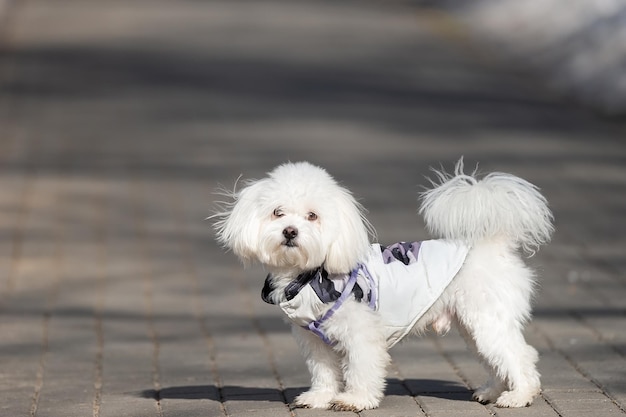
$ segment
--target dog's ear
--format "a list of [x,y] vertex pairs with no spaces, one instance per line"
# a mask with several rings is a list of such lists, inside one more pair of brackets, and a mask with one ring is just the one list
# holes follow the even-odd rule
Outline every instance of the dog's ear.
[[266,180],[260,180],[249,182],[245,188],[235,192],[222,194],[232,198],[233,202],[223,202],[221,211],[210,217],[219,219],[214,224],[218,242],[230,250],[246,264],[257,259],[259,236],[262,218],[263,214],[258,203],[263,191]]
[[364,216],[362,207],[347,190],[342,190],[334,201],[336,204],[335,222],[328,227],[333,229],[329,234],[335,238],[328,245],[328,250],[325,262],[325,267],[328,272],[340,274],[348,273],[357,266],[358,263],[364,261],[369,249],[369,234],[373,233],[373,229]]

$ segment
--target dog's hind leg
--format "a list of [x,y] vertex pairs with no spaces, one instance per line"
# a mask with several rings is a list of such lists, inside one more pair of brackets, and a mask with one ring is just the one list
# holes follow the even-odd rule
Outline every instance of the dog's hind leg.
[[477,357],[484,366],[490,376],[486,382],[475,390],[472,397],[474,400],[484,404],[489,403],[494,403],[501,394],[507,387],[504,381],[498,377],[497,372],[478,352],[478,350],[473,338],[466,329],[466,328],[457,322],[457,326],[461,335],[464,339],[468,347]]
[[294,399],[294,406],[306,408],[320,408],[327,409],[330,405],[331,400],[341,391],[343,382],[342,379],[340,357],[331,347],[327,345],[316,335],[298,326],[293,325],[292,328],[293,333],[302,353],[306,360],[306,364],[311,375],[311,388]]
[[524,407],[530,405],[535,397],[540,391],[540,376],[536,369],[538,354],[536,350],[525,342],[520,324],[498,318],[491,321],[490,329],[481,328],[472,321],[461,323],[463,330],[472,339],[469,344],[474,343],[479,356],[486,365],[492,376],[491,380],[474,392],[474,398],[481,402],[493,402],[500,407]]
[[[450,296],[450,304],[466,338],[475,348],[482,361],[486,364],[492,376],[493,384],[487,384],[476,392],[477,399],[481,401],[490,401],[501,407],[521,407],[529,405],[540,391],[540,381],[536,366],[538,359],[538,352],[526,343],[523,334],[523,326],[530,318],[530,302],[534,287],[534,274],[509,247],[497,240],[476,245],[470,252],[463,267],[455,279],[446,290],[446,296]],[[504,391],[494,398],[503,386]]]

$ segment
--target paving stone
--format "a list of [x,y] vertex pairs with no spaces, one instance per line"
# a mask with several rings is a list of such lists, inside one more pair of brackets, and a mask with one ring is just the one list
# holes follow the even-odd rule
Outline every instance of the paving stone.
[[484,406],[476,402],[471,401],[471,393],[446,393],[434,395],[423,395],[418,396],[418,401],[423,407],[425,412],[429,415],[460,415],[464,413],[469,416],[486,416],[491,414]]
[[546,397],[561,415],[572,415],[576,416],[583,415],[584,411],[588,415],[592,413],[599,416],[618,415],[623,412],[609,399],[601,392],[595,391],[589,391],[585,392],[555,392],[546,394]]

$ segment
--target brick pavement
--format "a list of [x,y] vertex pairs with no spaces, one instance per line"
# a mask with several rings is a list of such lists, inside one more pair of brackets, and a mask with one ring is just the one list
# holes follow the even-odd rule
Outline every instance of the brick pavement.
[[388,393],[379,410],[360,412],[361,416],[612,416],[626,413],[626,244],[622,219],[626,210],[626,151],[623,123],[600,120],[543,92],[527,76],[496,66],[478,47],[464,40],[462,29],[446,15],[405,2],[169,1],[26,0],[10,2],[3,28],[0,97],[0,224],[0,416],[90,416],[313,416],[354,414],[290,409],[286,404],[308,385],[308,375],[279,312],[258,298],[264,273],[258,268],[243,270],[233,257],[217,248],[205,217],[210,213],[216,184],[232,185],[239,173],[256,178],[281,161],[306,159],[324,165],[363,201],[383,243],[426,236],[414,201],[430,165],[451,164],[461,154],[485,171],[505,169],[540,185],[554,209],[558,229],[553,242],[530,260],[542,275],[534,319],[526,336],[540,352],[544,391],[531,408],[505,411],[469,401],[470,391],[486,376],[455,334],[411,340],[393,349]]

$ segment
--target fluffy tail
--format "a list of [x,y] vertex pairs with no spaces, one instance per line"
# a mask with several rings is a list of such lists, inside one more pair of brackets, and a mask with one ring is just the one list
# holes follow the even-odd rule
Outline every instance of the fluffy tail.
[[419,212],[423,215],[427,228],[432,235],[439,238],[461,240],[472,245],[482,240],[494,237],[503,237],[516,247],[520,247],[531,255],[543,244],[548,242],[554,229],[552,224],[553,216],[548,207],[545,197],[539,192],[537,187],[523,179],[507,173],[491,173],[480,179],[476,179],[476,171],[468,175],[463,172],[463,159],[456,163],[454,176],[441,171],[435,171],[438,181],[431,181],[433,188],[420,194],[421,204]]

